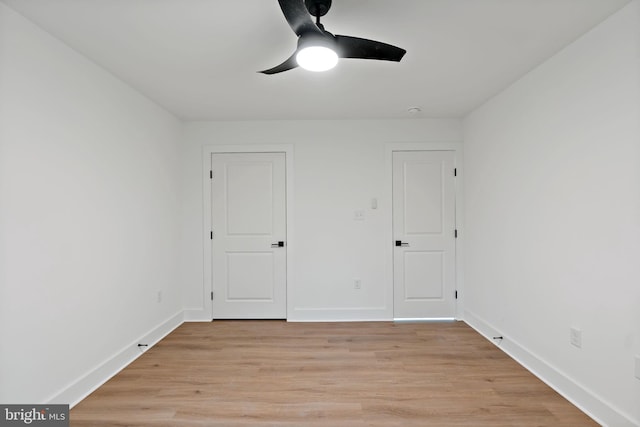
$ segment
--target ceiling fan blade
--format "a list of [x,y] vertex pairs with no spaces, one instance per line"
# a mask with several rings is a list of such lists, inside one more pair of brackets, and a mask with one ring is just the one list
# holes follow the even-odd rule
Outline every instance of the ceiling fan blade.
[[364,59],[383,60],[399,62],[407,51],[395,46],[372,40],[348,36],[336,35],[335,39],[339,50],[338,55],[342,58],[355,58]]
[[282,11],[288,23],[297,36],[307,33],[312,32],[322,35],[322,32],[313,21],[304,3],[304,0],[278,0]]
[[294,53],[294,54],[281,64],[268,70],[260,71],[258,72],[269,75],[278,73],[286,71],[298,67],[298,64],[295,57],[297,52]]

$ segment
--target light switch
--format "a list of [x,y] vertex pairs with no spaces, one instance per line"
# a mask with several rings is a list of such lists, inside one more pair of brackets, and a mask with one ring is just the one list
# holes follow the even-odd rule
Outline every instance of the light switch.
[[372,198],[371,201],[371,209],[374,210],[378,208],[378,203],[377,198]]
[[357,221],[364,221],[365,217],[365,215],[364,210],[356,210],[354,213],[354,220]]

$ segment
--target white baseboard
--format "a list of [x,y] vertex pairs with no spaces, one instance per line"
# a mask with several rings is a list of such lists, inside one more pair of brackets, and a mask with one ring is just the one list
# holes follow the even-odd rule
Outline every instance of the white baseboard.
[[183,312],[180,311],[147,333],[143,335],[95,368],[47,400],[51,404],[68,404],[73,407],[144,353],[137,345],[142,342],[150,344],[144,351],[150,348],[183,323]]
[[[343,308],[339,309],[329,308],[296,308],[288,311],[286,320],[290,322],[353,322],[376,321],[393,321],[392,313],[386,308],[359,308]],[[184,322],[208,322],[212,321],[210,313],[202,309],[186,309],[184,312]]]
[[508,355],[548,385],[573,404],[603,426],[620,427],[637,427],[640,423],[634,421],[588,389],[566,375],[558,369],[507,336],[483,319],[469,311],[465,311],[464,321],[479,333],[495,344],[493,337],[498,336],[503,336],[498,347]]
[[287,320],[290,322],[354,322],[377,321],[393,321],[393,317],[387,308],[365,308],[321,309],[294,308],[294,310],[289,312]]
[[184,322],[211,322],[211,314],[202,309],[186,309],[184,312]]

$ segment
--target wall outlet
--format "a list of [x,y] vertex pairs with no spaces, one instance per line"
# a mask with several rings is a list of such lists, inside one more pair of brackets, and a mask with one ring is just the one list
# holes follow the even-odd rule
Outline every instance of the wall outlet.
[[576,328],[570,328],[570,343],[576,347],[579,348],[583,347],[582,346],[582,331]]
[[635,356],[635,376],[639,381],[640,379],[640,356]]
[[156,300],[158,303],[162,302],[163,294],[162,296],[162,291],[158,290],[160,291],[157,291]]
[[359,290],[361,289],[361,284],[362,286],[361,279],[354,279],[354,289]]

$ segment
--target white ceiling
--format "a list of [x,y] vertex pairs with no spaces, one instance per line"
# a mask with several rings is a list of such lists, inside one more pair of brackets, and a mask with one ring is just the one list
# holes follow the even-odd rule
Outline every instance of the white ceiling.
[[423,110],[418,117],[462,117],[630,1],[622,0],[334,0],[332,8],[321,21],[331,33],[374,39],[396,45],[408,51],[401,63],[345,59],[331,72],[313,73],[298,69],[271,76],[256,73],[276,65],[288,58],[296,47],[296,38],[284,19],[276,0],[1,0],[179,117],[188,120],[337,119],[380,119],[408,117],[407,108],[417,106]]

